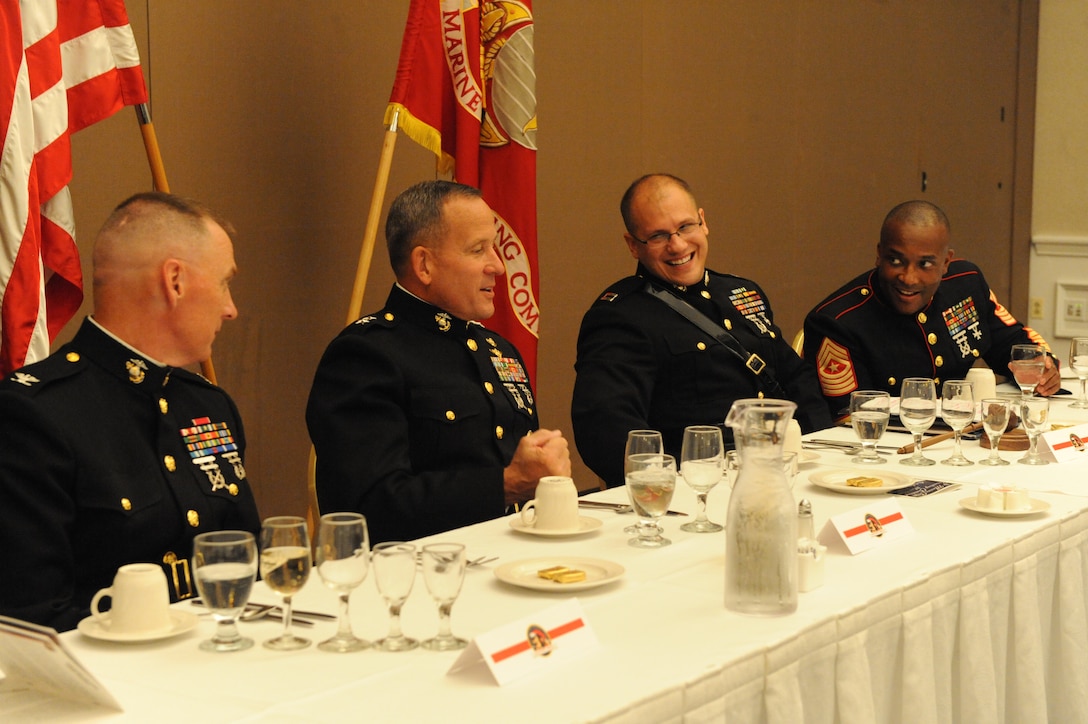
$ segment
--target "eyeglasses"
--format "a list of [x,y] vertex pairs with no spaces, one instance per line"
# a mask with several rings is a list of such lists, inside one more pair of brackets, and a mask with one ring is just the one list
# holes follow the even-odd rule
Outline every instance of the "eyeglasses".
[[659,247],[668,243],[675,234],[683,239],[689,240],[695,237],[700,231],[702,226],[702,222],[687,222],[679,227],[676,231],[670,233],[662,231],[651,235],[646,239],[641,239],[631,234],[632,238],[645,245],[652,247]]

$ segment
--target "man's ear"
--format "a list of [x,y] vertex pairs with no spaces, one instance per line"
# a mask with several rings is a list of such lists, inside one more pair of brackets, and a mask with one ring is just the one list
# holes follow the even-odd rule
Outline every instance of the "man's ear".
[[175,259],[166,259],[161,268],[161,286],[168,308],[174,309],[186,291],[185,269],[183,263]]
[[433,275],[433,259],[430,250],[423,245],[419,245],[412,248],[409,259],[409,265],[415,277],[424,285],[430,285]]
[[637,260],[639,257],[638,252],[640,243],[632,236],[626,232],[623,236],[625,242],[629,250],[630,255]]

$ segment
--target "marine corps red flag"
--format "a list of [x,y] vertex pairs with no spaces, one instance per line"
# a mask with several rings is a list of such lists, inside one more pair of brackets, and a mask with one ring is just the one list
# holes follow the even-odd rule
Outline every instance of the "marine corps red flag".
[[47,356],[50,342],[78,309],[82,300],[82,279],[68,184],[72,177],[70,134],[109,116],[124,106],[148,101],[136,45],[122,0],[6,0],[0,3],[0,131],[3,144],[0,159],[0,375]]
[[409,137],[435,153],[440,173],[452,171],[455,181],[479,188],[496,215],[499,232],[498,248],[507,272],[499,281],[495,316],[486,324],[515,343],[525,359],[530,377],[535,380],[537,343],[539,326],[536,218],[536,117],[532,11],[530,0],[412,0],[386,121],[388,125],[398,110],[398,124]]

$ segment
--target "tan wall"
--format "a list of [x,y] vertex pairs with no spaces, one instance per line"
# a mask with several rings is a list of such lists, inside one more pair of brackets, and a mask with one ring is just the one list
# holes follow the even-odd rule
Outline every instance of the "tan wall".
[[[920,0],[815,3],[702,0],[537,0],[535,10],[538,89],[541,343],[538,397],[543,425],[568,432],[576,333],[582,312],[606,285],[634,269],[621,241],[617,200],[633,177],[660,169],[683,175],[695,186],[711,228],[711,267],[756,278],[769,293],[780,325],[792,336],[810,307],[840,282],[871,264],[880,218],[896,202],[921,195],[922,172],[929,178],[925,196],[946,207],[954,223],[958,249],[985,265],[1000,296],[1009,296],[1019,239],[1014,239],[1014,199],[1018,198],[1018,132],[1017,113],[1026,107],[1017,75],[1026,63],[1033,79],[1035,54],[1019,59],[1021,33],[1033,34],[1035,3]],[[236,252],[241,271],[234,286],[241,317],[221,332],[214,359],[220,383],[234,395],[247,422],[248,464],[264,514],[304,511],[307,450],[303,411],[314,368],[326,343],[343,325],[381,142],[381,121],[396,65],[408,2],[246,0],[130,3],[129,7],[151,84],[155,119],[172,191],[203,199],[230,217],[240,231]],[[82,250],[115,202],[150,183],[131,110],[76,137],[74,195]],[[434,172],[431,156],[402,138],[394,159],[389,195]],[[380,307],[392,279],[382,246],[375,254],[364,310]],[[596,483],[579,461],[575,475],[582,488]]]

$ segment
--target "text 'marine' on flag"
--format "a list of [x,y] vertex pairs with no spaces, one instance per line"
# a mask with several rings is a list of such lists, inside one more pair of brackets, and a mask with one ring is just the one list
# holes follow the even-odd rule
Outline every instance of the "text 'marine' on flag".
[[72,177],[70,134],[108,117],[124,106],[148,101],[136,45],[122,0],[3,0],[0,4],[0,132],[3,144],[0,156],[0,376],[48,355],[50,342],[78,309],[82,299],[82,277],[68,184]]
[[437,154],[440,173],[452,170],[456,181],[479,188],[496,215],[499,253],[507,271],[496,285],[506,293],[497,295],[495,316],[485,323],[515,343],[527,363],[529,375],[535,381],[537,344],[539,329],[536,197],[536,115],[532,9],[530,0],[412,0],[386,121],[399,109],[398,125],[412,139]]

